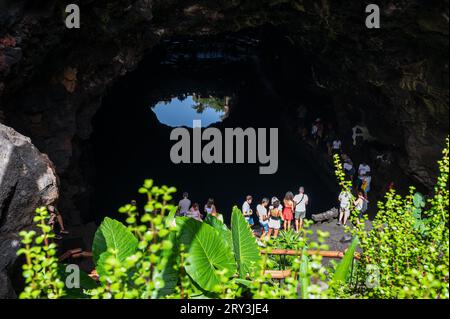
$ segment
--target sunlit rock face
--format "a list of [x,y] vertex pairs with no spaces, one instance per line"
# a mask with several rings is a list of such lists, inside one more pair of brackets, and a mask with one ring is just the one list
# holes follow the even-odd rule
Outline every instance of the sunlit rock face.
[[58,198],[57,178],[53,165],[46,155],[39,152],[32,144],[30,139],[20,134],[8,127],[0,124],[0,298],[10,297],[14,294],[7,273],[14,265],[20,240],[19,231],[32,228],[34,212],[37,207],[54,203]]

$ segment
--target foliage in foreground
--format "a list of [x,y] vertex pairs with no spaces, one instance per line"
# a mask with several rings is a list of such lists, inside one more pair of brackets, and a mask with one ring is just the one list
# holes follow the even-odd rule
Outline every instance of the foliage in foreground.
[[[357,224],[355,228],[347,230],[360,239],[361,258],[358,264],[356,276],[357,280],[340,288],[344,297],[377,298],[449,298],[449,192],[448,188],[449,168],[449,142],[447,138],[442,160],[438,161],[440,173],[438,177],[433,196],[427,200],[411,186],[409,195],[403,196],[399,195],[393,190],[386,194],[385,201],[378,203],[378,212],[369,230],[364,223]],[[337,170],[336,174],[344,187],[351,187],[351,183],[345,180],[339,158],[335,157]]]
[[[83,273],[79,289],[68,289],[57,263],[55,245],[47,242],[53,235],[50,227],[46,226],[47,210],[38,208],[35,219],[42,234],[37,237],[34,231],[21,233],[23,246],[19,253],[26,256],[23,275],[26,281],[26,287],[20,298],[385,298],[448,298],[449,249],[448,244],[448,140],[443,159],[439,162],[440,172],[434,196],[426,201],[412,189],[409,195],[402,197],[392,191],[386,195],[386,201],[379,204],[379,211],[371,229],[366,229],[363,222],[347,232],[351,232],[354,238],[342,261],[335,267],[324,267],[321,255],[314,254],[308,255],[307,251],[327,250],[326,238],[329,234],[318,231],[318,242],[308,241],[309,229],[300,235],[282,232],[279,238],[270,242],[266,249],[283,248],[296,250],[298,254],[287,259],[290,275],[282,281],[273,279],[268,271],[271,263],[278,263],[265,254],[261,254],[252,232],[238,208],[233,209],[230,229],[214,216],[207,216],[204,222],[182,217],[175,217],[176,207],[170,204],[175,188],[154,186],[152,180],[146,180],[139,192],[147,196],[148,200],[141,213],[135,205],[126,205],[119,210],[124,216],[126,225],[106,217],[96,233],[93,246],[94,259],[100,282],[94,283]],[[337,176],[344,188],[351,187],[351,183],[345,180],[339,158],[335,158]],[[356,250],[360,251],[359,262],[354,259]]]

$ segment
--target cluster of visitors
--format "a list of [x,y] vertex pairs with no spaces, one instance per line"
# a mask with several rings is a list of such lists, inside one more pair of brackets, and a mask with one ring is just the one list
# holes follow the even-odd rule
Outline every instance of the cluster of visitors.
[[200,207],[199,204],[195,202],[191,205],[191,201],[188,197],[190,195],[186,192],[183,193],[183,198],[179,201],[177,214],[180,216],[184,216],[193,218],[197,220],[202,221],[204,216],[211,215],[216,217],[223,222],[223,216],[217,213],[213,198],[209,198],[203,209],[203,215],[200,211]]
[[352,194],[350,190],[343,190],[340,194],[338,199],[340,203],[339,217],[337,224],[345,226],[350,216],[352,205],[355,209],[358,215],[357,219],[357,223],[361,223],[364,214],[367,210],[369,201],[363,191],[358,191],[356,199]]
[[[281,227],[285,230],[290,230],[294,221],[295,232],[299,232],[303,226],[303,222],[306,216],[306,209],[309,202],[308,196],[305,192],[304,187],[300,187],[298,194],[295,195],[291,192],[287,192],[282,202],[276,197],[272,197],[270,201],[268,198],[263,198],[260,203],[256,206],[256,214],[259,223],[262,229],[261,239],[268,239],[272,237],[277,238]],[[185,192],[178,205],[178,215],[190,217],[200,221],[208,215],[214,216],[223,222],[223,216],[217,213],[214,203],[214,201],[211,197],[204,206],[203,214],[200,212],[198,203],[191,204],[188,194]],[[251,227],[255,225],[252,208],[253,198],[251,195],[247,195],[242,206],[242,213],[245,219]]]
[[[351,208],[354,207],[358,214],[358,222],[360,222],[368,207],[368,194],[371,188],[372,177],[371,176],[371,168],[367,162],[361,161],[359,166],[355,166],[350,156],[344,153],[342,140],[336,133],[332,124],[324,121],[318,117],[311,125],[310,137],[314,144],[320,147],[325,146],[330,157],[336,154],[340,155],[342,159],[344,171],[348,180],[352,180],[353,189],[341,192],[338,198],[340,205],[340,209],[338,225],[345,225],[350,215]],[[353,142],[351,146],[353,148],[360,145],[361,141],[370,140],[371,137],[366,128],[358,125],[352,129],[352,136]],[[304,130],[301,132],[302,139],[306,140],[308,136],[308,132]]]
[[[352,205],[358,213],[358,223],[360,222],[368,208],[368,194],[370,190],[371,180],[371,174],[370,176],[371,168],[366,162],[360,162],[357,173],[350,157],[345,154],[341,154],[343,162],[343,169],[348,179],[351,180],[356,192],[355,196],[354,196],[350,190],[343,190],[338,197],[340,204],[340,210],[338,222],[338,225],[346,225],[348,218],[349,218]],[[356,201],[352,199],[356,197]]]
[[[303,221],[306,216],[306,210],[309,200],[308,195],[305,194],[304,187],[299,187],[299,194],[295,195],[291,192],[287,192],[282,202],[276,197],[272,197],[270,202],[268,198],[263,198],[256,208],[256,212],[259,223],[262,227],[261,239],[267,239],[273,236],[274,238],[278,237],[279,230],[282,228],[286,231],[290,230],[292,226],[292,222],[295,221],[295,232],[299,232],[303,226]],[[250,226],[255,225],[252,217],[253,213],[251,206],[253,199],[251,195],[248,195],[242,206],[242,212]]]

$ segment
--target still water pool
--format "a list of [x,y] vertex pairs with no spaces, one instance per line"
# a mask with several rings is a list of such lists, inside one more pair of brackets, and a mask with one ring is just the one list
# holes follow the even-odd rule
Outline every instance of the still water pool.
[[229,98],[225,97],[221,98],[212,96],[205,97],[194,93],[191,95],[183,95],[178,97],[174,97],[168,100],[158,102],[152,109],[160,123],[173,127],[193,127],[193,120],[201,120],[202,126],[207,127],[212,124],[220,122],[227,117],[229,109]]

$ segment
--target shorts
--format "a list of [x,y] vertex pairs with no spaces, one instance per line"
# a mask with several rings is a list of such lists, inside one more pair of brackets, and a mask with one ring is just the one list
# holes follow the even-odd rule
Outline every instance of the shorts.
[[262,226],[264,231],[267,232],[268,232],[269,228],[269,226],[268,222],[263,222],[265,223],[261,223],[261,227]]
[[340,211],[344,214],[344,217],[348,219],[350,215],[350,211],[349,207],[340,207]]
[[278,230],[281,228],[281,223],[280,219],[274,220],[276,219],[269,219],[269,220],[268,224],[269,228],[273,229]]
[[248,225],[252,225],[250,226],[254,225],[254,222],[252,217],[251,216],[249,217],[245,217],[245,220],[250,224]]
[[304,219],[306,215],[306,211],[295,211],[295,218],[296,220],[300,219]]

